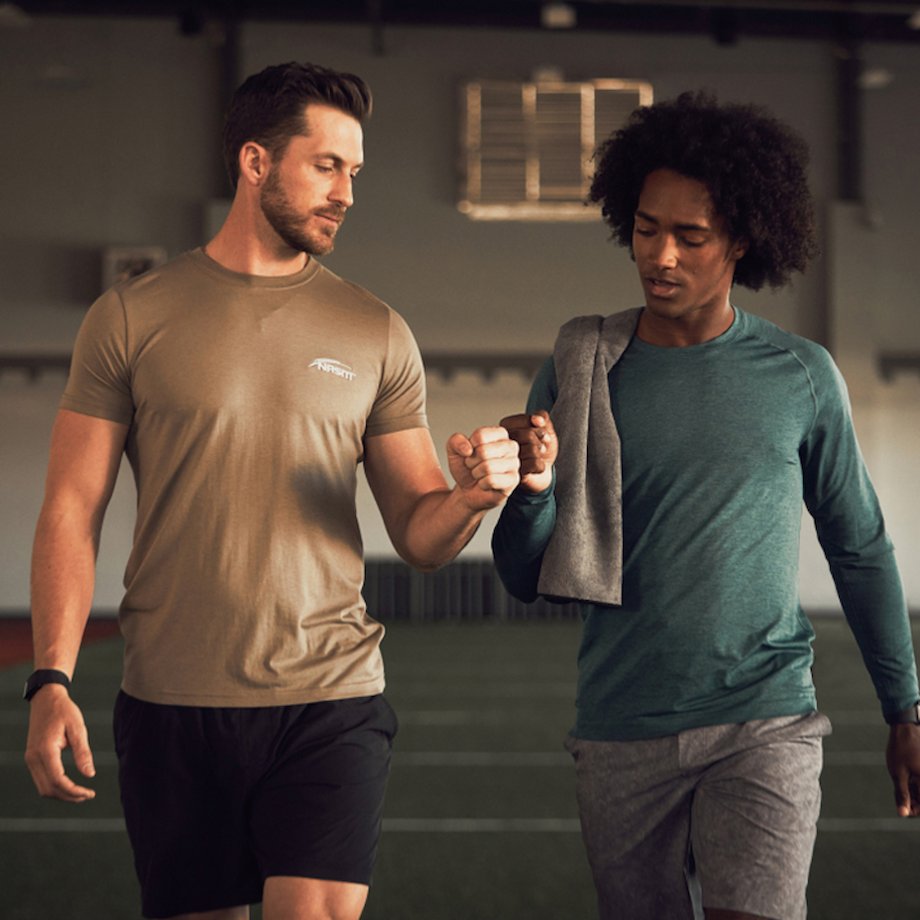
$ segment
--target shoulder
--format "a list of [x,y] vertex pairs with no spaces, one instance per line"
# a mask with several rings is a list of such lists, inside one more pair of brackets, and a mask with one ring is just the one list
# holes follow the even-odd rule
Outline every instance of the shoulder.
[[621,350],[632,337],[636,328],[643,308],[633,308],[604,316],[596,314],[576,316],[569,320],[561,326],[555,343],[554,354],[561,359],[571,354],[578,356],[587,349],[594,350],[601,341],[608,350]]
[[836,364],[827,348],[815,341],[788,331],[762,317],[747,313],[743,313],[744,330],[746,335],[793,357],[808,371],[818,374],[835,373]]
[[816,408],[834,406],[841,407],[849,403],[845,381],[828,349],[811,339],[792,333],[761,317],[750,314],[743,314],[744,330],[747,340],[762,344],[787,358],[786,368],[802,376],[804,383],[810,390]]
[[196,273],[196,257],[195,250],[181,254],[161,265],[152,268],[140,274],[117,283],[109,290],[124,300],[132,300],[160,290],[165,286],[180,285],[186,284],[190,276]]
[[564,323],[560,328],[557,337],[557,342],[572,338],[579,337],[590,334],[597,335],[601,327],[604,320],[603,316],[596,314],[590,315],[581,315],[573,317]]
[[604,316],[599,314],[581,315],[573,317],[561,326],[557,338],[557,342],[591,337],[595,338],[601,334],[606,335],[621,333],[631,335],[638,321],[643,308],[632,308]]
[[322,265],[313,284],[313,292],[334,313],[336,325],[357,339],[373,341],[386,345],[387,350],[417,352],[417,346],[410,326],[400,312],[362,286],[344,278]]
[[182,254],[161,265],[150,269],[141,274],[116,283],[99,298],[112,318],[117,313],[128,328],[135,329],[163,317],[171,316],[190,302],[197,302],[205,299],[206,289],[196,286],[196,280],[207,281],[207,277],[195,263],[195,251]]
[[814,341],[786,330],[774,323],[760,316],[735,308],[740,315],[743,325],[744,334],[749,337],[762,340],[780,350],[799,355],[805,360],[822,360],[830,355],[822,345]]
[[337,304],[343,308],[378,316],[382,318],[387,318],[398,314],[386,303],[367,289],[342,277],[324,265],[320,265],[313,284],[322,290],[325,296],[330,296],[336,298]]

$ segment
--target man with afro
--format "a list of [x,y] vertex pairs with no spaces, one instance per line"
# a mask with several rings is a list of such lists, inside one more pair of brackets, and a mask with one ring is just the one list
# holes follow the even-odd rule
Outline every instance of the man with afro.
[[565,744],[574,759],[582,830],[603,920],[805,918],[806,887],[819,813],[823,738],[832,728],[817,706],[811,670],[813,629],[798,603],[797,584],[802,500],[812,517],[843,607],[878,694],[882,716],[891,726],[887,757],[900,816],[920,815],[920,695],[904,594],[878,501],[859,452],[842,377],[826,350],[736,306],[733,284],[754,290],[785,285],[815,254],[813,208],[806,178],[808,148],[792,130],[758,106],[720,103],[700,91],[638,109],[601,149],[591,192],[618,243],[630,248],[644,293],[644,306],[606,316],[579,316],[562,326],[553,352],[533,383],[526,413],[502,420],[520,446],[522,481],[503,511],[492,541],[498,571],[512,595],[579,601],[583,621],[575,724]]

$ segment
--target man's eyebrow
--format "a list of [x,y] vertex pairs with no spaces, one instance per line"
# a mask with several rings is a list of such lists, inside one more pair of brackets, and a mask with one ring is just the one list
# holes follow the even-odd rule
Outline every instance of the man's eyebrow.
[[[712,232],[712,228],[709,224],[680,223],[675,225],[676,229],[687,231]],[[652,215],[637,208],[635,212],[635,216],[651,223],[659,224],[659,220]]]

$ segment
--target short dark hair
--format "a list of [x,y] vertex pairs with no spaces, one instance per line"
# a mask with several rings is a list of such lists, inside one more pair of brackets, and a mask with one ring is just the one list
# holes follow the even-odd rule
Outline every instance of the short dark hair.
[[793,270],[802,272],[816,253],[814,207],[807,181],[808,146],[792,129],[772,116],[766,109],[750,104],[719,104],[710,92],[685,92],[676,98],[636,109],[622,128],[614,132],[597,152],[597,167],[588,200],[601,203],[602,212],[616,242],[631,249],[635,212],[646,175],[663,167],[705,184],[717,213],[725,222],[730,238],[747,243],[746,253],[736,264],[734,281],[755,291],[767,283],[774,289],[786,285]]
[[358,76],[307,63],[292,62],[268,67],[246,79],[233,95],[225,120],[223,135],[223,151],[225,163],[232,185],[236,187],[239,176],[239,152],[245,143],[254,141],[265,147],[274,158],[282,156],[292,137],[309,133],[303,112],[308,104],[322,104],[341,110],[361,123],[371,114],[372,96],[368,85]]

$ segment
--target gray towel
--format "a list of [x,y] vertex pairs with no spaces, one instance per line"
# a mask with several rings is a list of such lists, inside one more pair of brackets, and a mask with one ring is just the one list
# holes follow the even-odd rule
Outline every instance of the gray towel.
[[562,325],[555,345],[553,358],[559,394],[551,414],[559,440],[559,454],[555,465],[557,516],[554,531],[543,557],[538,586],[539,594],[555,599],[578,600],[613,606],[622,604],[622,485],[620,441],[610,403],[608,373],[633,338],[642,309],[636,308],[608,316],[579,316]]

